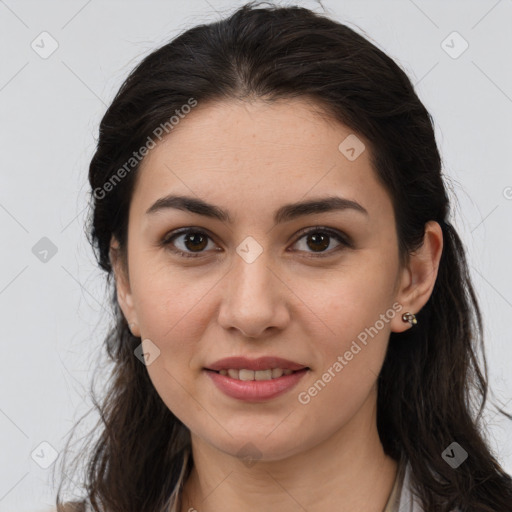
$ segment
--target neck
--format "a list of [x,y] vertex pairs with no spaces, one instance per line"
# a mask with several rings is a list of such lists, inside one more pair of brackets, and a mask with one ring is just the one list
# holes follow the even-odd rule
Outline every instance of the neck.
[[243,510],[247,512],[266,511],[293,512],[304,510],[311,512],[329,511],[348,512],[363,510],[367,512],[382,512],[389,498],[397,473],[397,463],[385,454],[378,434],[376,423],[376,395],[370,397],[351,420],[327,439],[309,449],[280,460],[259,460],[253,465],[245,465],[236,457],[221,451],[196,436],[191,435],[194,466],[190,476],[185,483],[181,511],[212,512],[222,510],[227,512]]

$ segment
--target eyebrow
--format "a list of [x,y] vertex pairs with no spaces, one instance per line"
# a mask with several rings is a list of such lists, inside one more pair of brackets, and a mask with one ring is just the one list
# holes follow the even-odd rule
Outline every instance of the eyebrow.
[[[274,215],[274,222],[277,224],[289,221],[302,216],[334,211],[352,210],[368,216],[367,210],[360,204],[352,200],[336,196],[330,196],[324,198],[287,204],[279,208]],[[168,195],[157,200],[151,207],[147,209],[146,214],[151,215],[167,209],[177,209],[201,215],[219,220],[223,222],[232,223],[233,219],[229,212],[198,198],[188,196],[174,195]]]

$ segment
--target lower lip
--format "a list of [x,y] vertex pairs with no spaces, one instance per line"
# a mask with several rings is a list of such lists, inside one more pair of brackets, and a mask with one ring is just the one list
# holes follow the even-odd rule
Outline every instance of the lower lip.
[[221,374],[211,370],[204,370],[213,381],[216,386],[225,394],[236,399],[253,402],[262,402],[279,396],[292,389],[309,370],[305,369],[288,374],[275,379],[260,381],[241,381]]

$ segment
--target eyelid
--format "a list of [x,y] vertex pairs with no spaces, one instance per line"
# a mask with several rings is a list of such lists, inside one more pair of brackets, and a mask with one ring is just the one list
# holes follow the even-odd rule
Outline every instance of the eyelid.
[[[293,245],[304,236],[310,233],[321,232],[326,234],[336,239],[341,243],[351,248],[355,248],[352,239],[346,234],[344,232],[337,229],[327,227],[327,226],[318,225],[316,226],[304,228],[297,233]],[[323,253],[324,254],[328,254],[334,252],[333,250]],[[314,252],[309,254],[315,254]],[[321,253],[315,253],[318,254],[323,254]]]
[[173,246],[172,241],[179,236],[184,235],[191,233],[198,233],[206,235],[208,239],[216,243],[213,237],[207,229],[194,226],[186,226],[188,227],[179,228],[170,232],[165,235],[159,244],[165,248],[169,248],[172,252],[181,256],[193,258],[203,256],[207,253],[205,251],[196,253],[190,252],[186,252]]
[[[351,238],[343,232],[336,229],[325,226],[317,225],[319,226],[311,226],[300,230],[296,234],[292,246],[296,244],[302,238],[310,233],[320,232],[326,234],[330,237],[336,239],[341,245],[337,247],[323,252],[306,252],[307,257],[317,258],[326,257],[335,254],[344,246],[350,248],[355,248]],[[211,240],[216,243],[213,237],[207,229],[193,226],[187,226],[189,227],[179,228],[165,235],[159,245],[166,247],[171,247],[171,251],[176,254],[186,257],[202,257],[209,251],[204,251],[195,253],[182,251],[182,250],[172,246],[172,241],[179,236],[190,233],[197,233],[206,235]],[[305,252],[303,251],[291,251],[294,252]]]

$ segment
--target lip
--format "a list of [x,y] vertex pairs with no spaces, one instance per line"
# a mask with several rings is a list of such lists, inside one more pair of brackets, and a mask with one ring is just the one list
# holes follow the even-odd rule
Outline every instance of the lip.
[[226,395],[233,398],[249,402],[262,402],[270,400],[283,394],[295,387],[298,383],[310,370],[304,367],[289,375],[284,375],[275,379],[260,381],[242,381],[229,377],[208,369],[203,370],[209,377],[217,387],[221,391]]
[[307,368],[306,366],[275,356],[266,356],[255,359],[249,359],[245,357],[229,357],[221,359],[205,367],[206,370],[210,370],[219,371],[223,369],[247,369],[256,371],[275,368],[288,369],[295,371],[301,370]]

